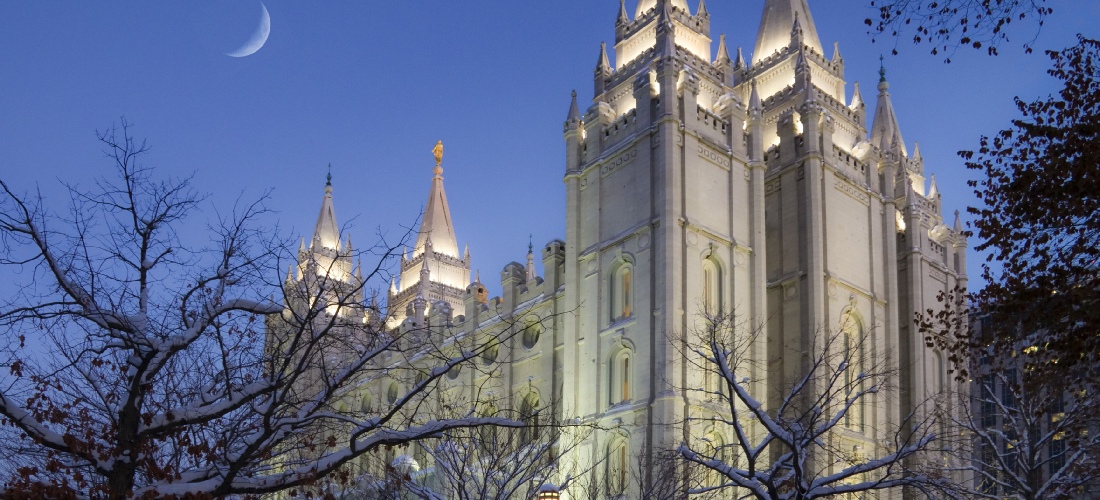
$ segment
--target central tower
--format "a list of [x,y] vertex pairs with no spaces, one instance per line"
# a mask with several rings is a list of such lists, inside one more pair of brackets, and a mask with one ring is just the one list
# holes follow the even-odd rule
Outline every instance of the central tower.
[[654,449],[671,449],[697,431],[684,426],[686,416],[705,410],[705,402],[686,388],[706,383],[698,370],[689,369],[680,340],[700,331],[706,313],[732,312],[749,319],[765,316],[763,115],[759,99],[734,87],[735,73],[743,69],[743,61],[732,61],[723,36],[711,61],[710,17],[702,1],[693,14],[683,0],[642,0],[632,21],[622,4],[616,24],[615,63],[613,68],[602,45],[595,70],[593,104],[581,115],[575,94],[563,129],[567,148],[565,182],[567,187],[566,308],[579,313],[565,319],[564,358],[575,375],[563,390],[564,412],[629,425],[628,436],[607,435],[602,443],[616,460],[615,439],[626,439],[651,472]]

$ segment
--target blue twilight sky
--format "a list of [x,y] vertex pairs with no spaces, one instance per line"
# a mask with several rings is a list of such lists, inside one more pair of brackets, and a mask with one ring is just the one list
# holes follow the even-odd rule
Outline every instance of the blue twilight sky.
[[[242,46],[259,24],[261,7],[256,0],[226,1],[0,2],[0,177],[21,189],[41,189],[61,209],[61,180],[85,184],[110,171],[94,133],[125,116],[153,148],[144,161],[162,173],[195,174],[198,189],[212,193],[212,204],[225,208],[240,196],[256,197],[269,188],[282,225],[308,237],[316,220],[328,162],[332,164],[337,215],[360,245],[373,239],[378,227],[392,235],[414,223],[428,193],[434,142],[444,140],[446,187],[460,246],[469,243],[475,265],[491,288],[500,269],[510,260],[523,261],[529,233],[538,244],[564,236],[564,148],[561,134],[572,88],[587,102],[592,96],[592,74],[601,40],[613,43],[616,0],[331,2],[268,1],[272,34],[263,49],[239,60],[224,55]],[[963,49],[948,66],[926,48],[899,42],[900,55],[885,58],[895,107],[906,143],[920,142],[928,172],[937,174],[947,216],[974,201],[957,150],[976,147],[978,137],[1004,128],[1015,114],[1012,97],[1043,97],[1056,89],[1043,54],[1024,55],[1019,43],[1034,33],[1029,25],[994,58]],[[872,44],[862,20],[871,14],[868,0],[809,1],[826,53],[839,40],[849,84],[861,80],[872,117],[880,54],[891,50],[894,42]],[[764,0],[708,0],[713,39],[726,32],[732,50],[741,45],[750,57]],[[1054,1],[1055,12],[1035,44],[1039,49],[1071,46],[1078,31],[1096,38],[1100,1]],[[971,275],[976,277],[978,258],[971,253]]]

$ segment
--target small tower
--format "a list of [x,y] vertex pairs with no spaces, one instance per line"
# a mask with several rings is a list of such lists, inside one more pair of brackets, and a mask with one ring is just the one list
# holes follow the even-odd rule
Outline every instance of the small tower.
[[416,244],[410,256],[402,256],[400,279],[396,286],[396,292],[391,288],[389,301],[391,313],[390,326],[400,324],[411,309],[409,307],[418,296],[423,296],[425,307],[440,300],[450,304],[452,310],[461,310],[465,289],[470,277],[470,258],[468,248],[460,255],[443,182],[443,144],[440,140],[432,150],[435,161],[429,194],[418,233]]

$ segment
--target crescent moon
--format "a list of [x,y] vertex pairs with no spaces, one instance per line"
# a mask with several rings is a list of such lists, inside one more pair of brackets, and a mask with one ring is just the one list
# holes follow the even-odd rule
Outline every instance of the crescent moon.
[[260,24],[256,31],[248,41],[241,47],[235,51],[225,54],[229,56],[238,58],[248,56],[255,53],[262,48],[269,36],[270,32],[270,17],[267,9],[261,1],[262,15]]

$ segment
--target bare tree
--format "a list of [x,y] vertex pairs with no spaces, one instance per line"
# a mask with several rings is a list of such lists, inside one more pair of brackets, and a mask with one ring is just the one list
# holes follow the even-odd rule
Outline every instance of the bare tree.
[[568,488],[575,479],[590,473],[595,466],[574,463],[568,458],[592,434],[593,428],[583,425],[558,425],[544,421],[543,411],[549,414],[549,408],[540,408],[533,411],[509,412],[511,417],[520,419],[529,425],[521,428],[485,427],[474,429],[461,429],[445,432],[437,439],[416,444],[428,462],[420,466],[429,468],[431,478],[425,478],[424,483],[431,483],[431,488],[415,482],[408,488],[422,498],[430,499],[477,500],[505,500],[515,498],[532,498],[542,485],[553,483],[559,488]]
[[[70,204],[62,214],[47,210],[42,196],[25,196],[0,180],[0,262],[20,288],[0,305],[0,417],[21,435],[2,446],[19,457],[6,487],[9,494],[119,498],[259,494],[305,487],[332,473],[343,474],[355,458],[454,429],[491,424],[516,427],[524,424],[502,416],[481,417],[471,409],[446,420],[417,417],[417,410],[447,372],[478,355],[489,345],[472,341],[423,343],[433,329],[383,330],[384,313],[363,303],[364,286],[382,278],[398,244],[380,243],[352,255],[349,244],[326,259],[312,258],[305,266],[311,278],[278,283],[280,263],[293,255],[274,229],[261,224],[268,213],[261,200],[220,215],[205,233],[183,224],[203,200],[186,179],[158,179],[140,162],[147,148],[130,136],[127,123],[99,134],[117,174],[87,190],[69,186]],[[381,380],[394,383],[384,403],[345,408],[364,388]],[[344,267],[356,257],[369,260],[353,272]]]
[[1095,383],[1082,369],[1067,377],[1043,377],[1027,371],[1030,340],[1041,340],[1040,336],[1020,342],[1016,355],[999,351],[1003,343],[975,350],[973,373],[975,378],[970,399],[962,398],[958,406],[964,410],[951,419],[960,432],[953,433],[960,441],[953,446],[958,455],[959,471],[974,480],[954,485],[952,492],[959,496],[996,499],[1010,498],[1023,500],[1079,498],[1088,494],[1100,476],[1100,438],[1096,424],[1100,419],[1100,405],[1097,400]]
[[877,19],[867,18],[864,23],[870,28],[872,36],[877,39],[883,35],[898,39],[912,32],[912,41],[918,45],[924,43],[930,45],[932,55],[945,55],[945,61],[950,63],[950,57],[961,47],[984,48],[989,55],[996,55],[1001,44],[1009,41],[1009,34],[1014,26],[1033,21],[1035,26],[1030,38],[1022,44],[1024,49],[1029,54],[1046,19],[1054,12],[1048,0],[871,0],[870,5],[877,13]]
[[922,488],[934,481],[913,466],[933,441],[934,416],[911,415],[893,429],[872,429],[864,418],[873,397],[882,391],[893,375],[884,361],[863,353],[870,334],[855,334],[844,330],[820,333],[804,350],[802,371],[792,379],[768,389],[773,398],[767,405],[752,394],[755,386],[750,349],[762,331],[735,325],[732,314],[707,318],[705,328],[688,347],[700,369],[716,379],[690,391],[713,402],[716,411],[690,419],[697,426],[711,426],[732,437],[727,441],[720,437],[682,444],[679,451],[682,459],[714,472],[706,485],[690,489],[693,494],[720,492],[726,497],[769,499],[810,499],[907,487]]

